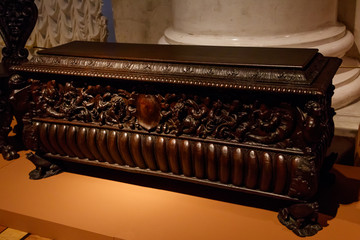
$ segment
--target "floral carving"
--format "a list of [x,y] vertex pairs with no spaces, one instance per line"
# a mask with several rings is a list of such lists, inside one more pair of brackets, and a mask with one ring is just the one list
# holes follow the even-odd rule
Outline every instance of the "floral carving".
[[235,140],[239,142],[253,141],[266,144],[279,142],[290,136],[294,127],[294,114],[289,106],[271,108],[258,101],[250,104],[240,103],[239,99],[229,102],[223,102],[219,99],[213,100],[208,97],[202,98],[195,96],[189,98],[185,95],[167,94],[163,101],[162,113],[163,119],[157,130],[158,132],[162,132],[179,135],[184,134],[193,135],[205,138],[209,137],[218,139]]
[[58,83],[54,80],[44,83],[33,79],[31,88],[34,105],[34,115],[44,117],[104,125],[117,126],[121,128],[155,132],[159,134],[166,134],[215,139],[244,143],[254,143],[283,148],[294,148],[295,143],[299,146],[307,146],[307,143],[318,141],[320,136],[318,131],[322,131],[321,118],[322,109],[318,102],[310,101],[301,108],[295,107],[288,103],[282,102],[275,106],[260,100],[256,100],[243,102],[239,99],[220,99],[213,96],[206,96],[182,93],[144,94],[134,91],[133,92],[108,86],[90,85],[83,87],[75,87],[73,83],[68,82],[64,84]]
[[122,123],[127,122],[130,126],[134,121],[135,108],[131,107],[135,100],[131,94],[122,90],[117,90],[108,86],[104,88],[99,85],[78,88],[74,87],[72,83],[58,84],[53,80],[43,84],[38,81],[33,81],[32,88],[32,95],[33,99],[36,104],[35,108],[36,112],[39,116],[56,118],[57,119],[66,119],[70,121],[75,120],[83,122],[89,122],[112,125],[117,124],[122,127]]

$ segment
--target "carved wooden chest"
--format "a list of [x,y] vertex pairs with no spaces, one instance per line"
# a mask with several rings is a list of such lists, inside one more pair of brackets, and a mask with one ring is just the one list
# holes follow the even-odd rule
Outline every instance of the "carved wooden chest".
[[180,46],[74,42],[69,44],[42,51],[29,62],[12,68],[19,74],[12,77],[28,80],[29,84],[25,89],[28,93],[27,112],[24,117],[24,143],[37,154],[28,156],[38,168],[31,173],[31,178],[39,178],[56,173],[59,169],[51,163],[53,159],[75,162],[181,180],[239,191],[304,202],[310,201],[318,191],[320,172],[326,161],[325,154],[333,135],[334,126],[332,118],[335,112],[331,107],[331,97],[333,93],[332,78],[340,63],[340,59],[324,57],[314,49],[240,48],[228,47]]

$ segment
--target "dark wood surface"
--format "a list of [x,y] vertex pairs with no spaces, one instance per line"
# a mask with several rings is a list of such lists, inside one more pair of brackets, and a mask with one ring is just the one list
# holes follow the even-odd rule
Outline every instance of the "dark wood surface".
[[183,85],[200,86],[222,88],[245,89],[270,92],[285,92],[306,95],[325,95],[332,78],[341,61],[340,59],[324,57],[314,49],[257,48],[233,47],[187,46],[111,43],[83,42],[73,42],[61,46],[41,51],[29,63],[13,67],[15,71],[38,73],[44,73],[91,77],[100,77],[114,80],[116,79],[134,81],[168,83]]
[[[17,133],[18,139],[21,139],[22,125],[22,115],[17,112],[17,107],[12,100],[16,91],[24,87],[27,84],[18,78],[10,78],[11,74],[7,71],[10,67],[27,61],[28,51],[25,47],[25,45],[36,23],[38,15],[38,11],[34,0],[2,0],[0,3],[0,34],[6,46],[0,50],[2,50],[2,56],[0,68],[0,120],[0,151],[4,158],[10,160],[19,157],[19,156],[16,152],[14,144],[10,144],[8,138],[8,134],[11,129],[10,124],[14,116],[18,120]],[[22,142],[19,140],[15,142]],[[22,101],[27,101],[23,99]]]
[[165,45],[141,44],[126,44],[89,42],[83,42],[77,41],[53,48],[41,51],[39,51],[39,54],[98,58],[124,60],[151,61],[181,63],[208,64],[238,66],[274,67],[295,68],[303,69],[317,54],[317,49],[274,48],[244,47],[226,47],[204,46]]
[[24,99],[21,106],[27,111],[24,128],[24,144],[36,153],[26,156],[37,167],[30,174],[31,179],[47,178],[62,171],[65,162],[69,162],[184,181],[219,188],[297,202],[300,204],[280,210],[279,220],[299,236],[311,236],[322,228],[317,222],[319,206],[314,199],[319,189],[320,173],[328,171],[334,159],[326,157],[326,151],[333,135],[334,127],[333,120],[334,110],[330,107],[333,88],[331,81],[340,63],[340,59],[324,57],[316,50],[302,49],[246,48],[93,43],[88,42],[76,42],[44,51],[29,62],[14,68],[31,85],[18,92],[19,99]]
[[[5,67],[3,62],[0,62],[0,78],[4,78],[9,77],[9,73],[7,68]],[[1,79],[1,81],[6,81],[5,79]]]

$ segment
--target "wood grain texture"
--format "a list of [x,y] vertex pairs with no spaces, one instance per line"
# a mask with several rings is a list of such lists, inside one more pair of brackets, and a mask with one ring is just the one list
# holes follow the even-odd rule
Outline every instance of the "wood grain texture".
[[141,148],[143,157],[146,164],[151,170],[158,170],[158,169],[154,155],[154,142],[153,137],[149,136],[143,136],[143,140]]
[[[60,125],[57,134],[57,139],[60,146],[65,153],[67,155],[71,157],[75,157],[75,155],[71,149],[68,146],[66,139],[66,135],[68,131],[68,126],[66,125]],[[84,145],[85,141],[84,139],[84,141],[79,143],[79,145]]]
[[112,131],[109,132],[107,139],[107,144],[108,150],[111,156],[111,157],[114,161],[116,163],[120,165],[125,165],[125,162],[121,156],[118,149],[117,136],[118,135],[117,131],[112,130]]
[[287,174],[287,170],[286,161],[283,155],[279,154],[277,155],[276,156],[274,162],[275,163],[274,172],[274,193],[278,193],[279,194],[283,192],[286,184]]
[[246,172],[245,171],[246,175],[245,185],[247,188],[254,189],[257,187],[258,181],[259,169],[259,165],[257,153],[253,150],[252,150],[248,152],[246,156],[246,167],[247,165]]
[[193,175],[192,158],[191,149],[191,145],[189,141],[187,140],[182,140],[180,143],[180,152],[179,152],[182,170],[183,170],[183,174],[188,177],[194,176]]
[[[68,131],[66,135],[66,141],[68,145],[68,146],[75,155],[80,158],[85,158],[84,154],[80,151],[80,150],[77,143],[77,132],[78,128],[75,126],[69,126]],[[88,141],[88,144],[90,144],[90,141]]]
[[104,129],[98,130],[100,129],[97,129],[96,144],[98,148],[99,152],[105,161],[109,163],[113,163],[115,162],[113,158],[111,156],[108,150],[108,146],[107,139],[108,131]]
[[162,137],[157,137],[155,141],[155,145],[154,149],[155,153],[155,157],[157,165],[162,172],[168,172],[169,170],[167,158],[166,147],[166,140]]
[[90,128],[87,133],[87,144],[88,148],[92,154],[98,161],[105,162],[105,160],[99,151],[97,146],[97,142],[96,140],[98,132],[96,128]]
[[206,163],[207,169],[207,173],[208,179],[212,181],[216,181],[217,180],[218,172],[217,174],[218,169],[218,165],[215,148],[214,144],[210,144],[207,146]]
[[170,169],[172,173],[176,174],[180,174],[181,172],[179,161],[178,144],[177,145],[178,141],[175,139],[171,139],[168,141],[167,148],[167,153],[169,164]]
[[141,138],[139,134],[133,134],[130,138],[130,151],[133,159],[135,163],[138,167],[143,169],[147,168],[147,167],[143,158],[141,148]]
[[260,182],[259,189],[262,191],[270,191],[270,189],[272,181],[273,167],[272,160],[271,156],[267,153],[264,153],[260,155]]
[[130,153],[129,142],[129,134],[125,132],[121,132],[123,133],[118,133],[117,137],[118,149],[120,154],[122,158],[128,166],[134,167],[136,166],[134,162]]
[[80,127],[77,133],[77,138],[76,136],[77,142],[78,147],[79,145],[79,149],[83,154],[86,157],[90,160],[95,160],[96,158],[91,152],[88,147],[87,145],[88,143],[88,138],[87,140],[88,134],[88,129],[84,127]]
[[40,134],[40,140],[42,144],[42,145],[45,149],[45,151],[52,152],[50,153],[56,154],[56,152],[50,144],[48,137],[49,134],[48,133],[49,124],[45,123],[40,126],[40,131],[39,136]]
[[62,149],[59,144],[57,139],[59,138],[57,136],[58,126],[57,124],[52,124],[49,129],[48,136],[49,134],[49,141],[52,147],[55,151],[57,153],[61,155],[66,155],[66,154]]
[[219,178],[220,182],[225,184],[229,182],[231,175],[231,161],[229,148],[226,146],[222,146],[220,150],[219,165]]
[[236,148],[233,152],[233,156],[232,175],[232,184],[239,186],[243,183],[244,177],[244,171],[245,167],[244,160],[243,152],[240,148]]

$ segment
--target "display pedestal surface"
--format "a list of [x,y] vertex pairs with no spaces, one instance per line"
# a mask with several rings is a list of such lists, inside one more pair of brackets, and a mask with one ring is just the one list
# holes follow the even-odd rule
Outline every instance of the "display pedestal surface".
[[[55,239],[148,239],[240,239],[299,239],[294,234],[279,223],[276,218],[277,212],[268,210],[266,205],[270,201],[253,198],[252,203],[244,206],[237,203],[239,196],[245,196],[227,191],[214,189],[187,183],[185,184],[174,181],[168,181],[169,186],[164,185],[162,189],[151,184],[147,186],[110,180],[103,179],[66,172],[53,177],[37,181],[28,179],[28,173],[34,166],[25,157],[25,152],[21,152],[21,158],[10,162],[0,159],[0,190],[1,194],[0,203],[0,224]],[[320,198],[320,203],[324,206],[320,210],[320,223],[325,227],[313,239],[358,239],[358,230],[360,226],[360,168],[341,165],[335,165],[333,171],[336,176],[336,183],[329,189],[325,190]],[[261,209],[253,206],[257,204],[265,204]],[[196,191],[200,194],[187,194]],[[149,180],[153,181],[153,178],[147,178],[143,181]]]

